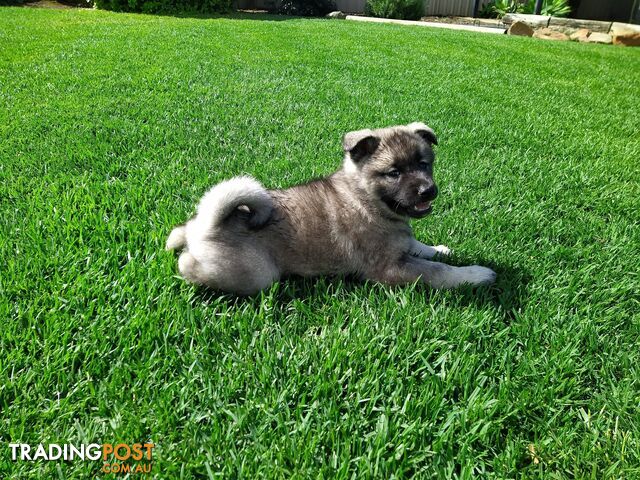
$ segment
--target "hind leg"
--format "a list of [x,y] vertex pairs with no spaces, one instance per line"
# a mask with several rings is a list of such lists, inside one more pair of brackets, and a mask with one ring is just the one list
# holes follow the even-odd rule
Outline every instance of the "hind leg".
[[204,284],[206,280],[204,273],[200,264],[193,255],[187,251],[183,251],[180,255],[178,262],[178,268],[183,278],[192,283],[199,284]]
[[218,263],[218,271],[215,282],[219,289],[241,295],[252,295],[271,286],[274,282],[279,280],[280,276],[279,270],[269,258],[258,255],[250,255],[246,257],[225,259]]
[[202,263],[189,252],[183,252],[179,257],[179,271],[185,279],[191,282],[238,295],[252,295],[267,288],[281,277],[279,270],[268,257],[256,254],[245,256],[238,256],[237,252],[227,255],[219,254],[213,260],[209,259]]

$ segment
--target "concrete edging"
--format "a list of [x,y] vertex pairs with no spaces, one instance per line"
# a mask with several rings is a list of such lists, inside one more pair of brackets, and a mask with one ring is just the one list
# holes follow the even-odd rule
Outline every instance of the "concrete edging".
[[504,34],[506,29],[501,28],[483,27],[468,25],[453,24],[429,22],[392,19],[351,15],[347,15],[345,20],[379,23],[386,23],[403,25],[427,27],[471,31],[483,33]]

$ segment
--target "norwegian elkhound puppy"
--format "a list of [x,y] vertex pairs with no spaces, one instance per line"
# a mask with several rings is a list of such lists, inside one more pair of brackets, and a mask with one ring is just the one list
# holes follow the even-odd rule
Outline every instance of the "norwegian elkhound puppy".
[[329,177],[281,190],[268,190],[251,177],[236,177],[218,184],[206,193],[199,203],[196,215],[185,224],[174,228],[166,243],[167,250],[182,249],[178,264],[181,275],[191,282],[242,295],[254,294],[286,275],[308,276],[346,274],[388,284],[405,284],[419,280],[435,288],[452,288],[463,284],[484,285],[493,283],[497,275],[491,270],[481,266],[456,267],[428,260],[439,254],[446,255],[450,250],[444,246],[427,246],[413,237],[409,219],[423,217],[431,212],[437,189],[432,177],[434,156],[433,146],[438,144],[434,131],[421,122],[374,130],[366,129],[348,133],[343,137],[344,159],[342,168]]

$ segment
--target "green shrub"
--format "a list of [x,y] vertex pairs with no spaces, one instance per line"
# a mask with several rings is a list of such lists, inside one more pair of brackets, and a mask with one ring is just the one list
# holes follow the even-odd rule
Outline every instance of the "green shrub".
[[230,11],[232,7],[233,0],[95,0],[95,5],[99,8],[108,10],[119,11],[149,13],[222,13]]
[[424,15],[425,7],[425,0],[368,0],[365,9],[365,14],[376,17],[415,20],[419,19]]
[[490,10],[497,18],[501,18],[505,15],[509,13],[522,13],[522,5],[519,1],[513,0],[494,0],[487,5],[490,5]]
[[[544,0],[542,5],[541,14],[544,15],[562,17],[567,16],[571,11],[571,7],[568,3],[568,0]],[[523,13],[532,14],[535,12],[535,0],[528,0],[525,5]]]
[[[492,18],[500,18],[509,13],[516,13],[533,14],[535,11],[536,0],[493,0],[483,6],[479,13],[479,17]],[[541,11],[541,15],[556,16],[560,17],[567,16],[571,11],[571,7],[567,0],[543,0]]]
[[333,0],[283,0],[277,9],[277,12],[286,15],[309,16],[323,16],[332,11],[336,10],[336,6]]

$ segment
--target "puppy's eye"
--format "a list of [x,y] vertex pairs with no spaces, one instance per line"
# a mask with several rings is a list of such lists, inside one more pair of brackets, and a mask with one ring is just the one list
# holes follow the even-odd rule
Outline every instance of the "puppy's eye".
[[400,175],[400,171],[398,170],[392,170],[384,174],[388,177],[393,178],[398,178]]
[[421,161],[420,163],[419,161],[419,168],[425,170],[423,169],[428,169],[431,165],[430,163],[425,161]]

